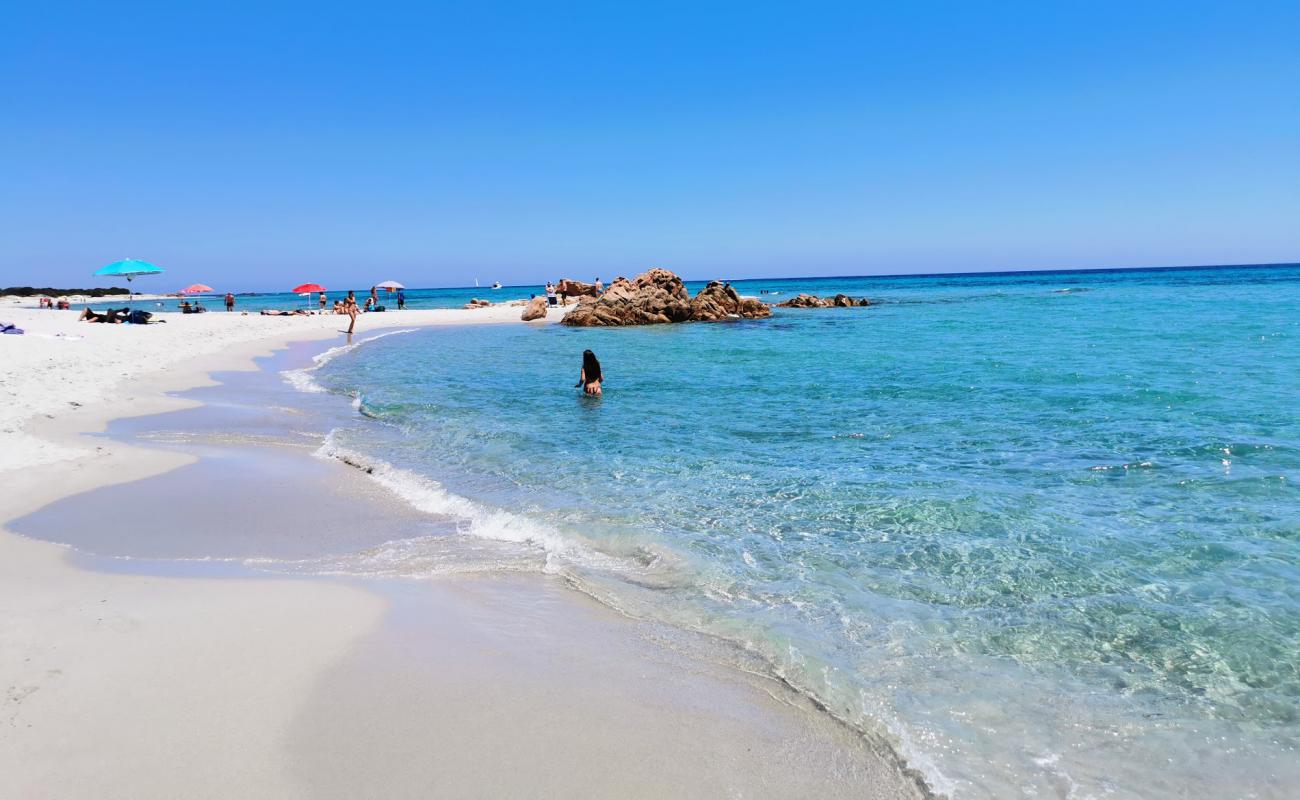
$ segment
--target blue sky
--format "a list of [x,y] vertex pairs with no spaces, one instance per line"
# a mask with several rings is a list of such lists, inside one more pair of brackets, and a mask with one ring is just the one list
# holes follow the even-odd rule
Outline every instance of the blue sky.
[[393,277],[411,286],[538,282],[563,276],[591,279],[661,265],[693,278],[1275,262],[1300,260],[1300,4],[1294,3],[725,3],[369,3],[333,7],[322,4],[9,4],[0,33],[0,284],[89,285],[94,268],[130,255],[169,269],[147,286],[170,289],[195,281],[242,290],[282,289],[308,279],[342,287]]

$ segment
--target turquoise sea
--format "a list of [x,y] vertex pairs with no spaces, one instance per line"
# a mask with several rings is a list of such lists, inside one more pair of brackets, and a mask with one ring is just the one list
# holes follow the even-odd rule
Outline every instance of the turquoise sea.
[[[314,571],[420,577],[453,571],[544,570],[627,612],[714,634],[760,656],[770,669],[881,746],[895,748],[939,791],[962,797],[1297,797],[1300,784],[1300,266],[736,282],[740,291],[776,301],[802,291],[868,296],[872,308],[777,311],[769,320],[605,330],[516,325],[429,329],[388,336],[333,354],[294,378],[301,387],[353,398],[359,413],[331,434],[321,453],[363,462],[408,502],[454,520],[456,533],[423,535],[304,566]],[[599,356],[607,377],[603,399],[585,398],[573,386],[586,348]]]

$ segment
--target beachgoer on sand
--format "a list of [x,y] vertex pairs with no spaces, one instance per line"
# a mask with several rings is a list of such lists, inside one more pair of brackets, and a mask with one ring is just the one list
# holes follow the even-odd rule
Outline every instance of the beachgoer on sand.
[[128,308],[124,308],[119,310],[113,309],[108,309],[102,314],[96,313],[87,306],[77,320],[95,323],[112,324],[120,324],[126,321],[130,312]]
[[354,291],[349,290],[344,303],[343,311],[351,318],[347,332],[350,336],[354,331],[356,319],[360,312],[355,296]]
[[558,299],[555,285],[548,281],[545,288],[548,304],[549,306],[553,307],[557,306]]
[[585,394],[598,396],[602,394],[603,375],[600,363],[592,351],[588,349],[583,352],[583,362],[579,382],[574,386],[583,388]]
[[398,310],[403,310],[405,306],[405,297],[403,289],[398,289],[396,296],[397,302],[397,306]]
[[233,312],[235,305],[235,298],[233,293],[228,292],[225,296],[225,306],[227,312]]
[[597,295],[603,294],[604,290],[604,285],[599,277],[597,277],[594,284]]

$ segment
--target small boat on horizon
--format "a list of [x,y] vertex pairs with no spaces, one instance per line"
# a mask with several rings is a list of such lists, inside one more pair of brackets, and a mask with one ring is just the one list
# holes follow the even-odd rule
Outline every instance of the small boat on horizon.
[[492,283],[491,289],[495,289],[494,290],[502,288],[502,284],[498,281]]

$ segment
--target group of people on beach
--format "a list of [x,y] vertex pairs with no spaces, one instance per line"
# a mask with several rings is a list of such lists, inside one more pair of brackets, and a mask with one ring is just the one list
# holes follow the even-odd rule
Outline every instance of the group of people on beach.
[[[545,285],[545,291],[549,306],[553,307],[558,306],[568,306],[568,297],[567,293],[558,291],[558,285],[549,280]],[[604,290],[604,285],[601,279],[597,277],[594,282],[595,292],[597,296],[603,294]]]
[[119,309],[108,309],[102,313],[95,312],[87,306],[78,318],[79,321],[103,324],[121,324],[128,323],[137,325],[165,323],[166,320],[152,320],[152,312],[126,307]]

